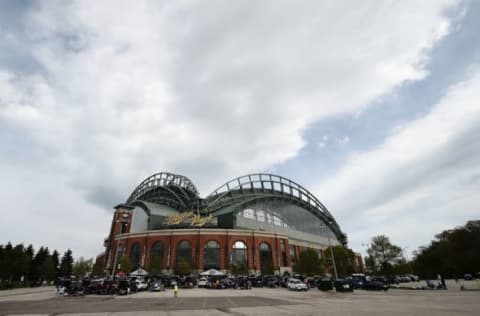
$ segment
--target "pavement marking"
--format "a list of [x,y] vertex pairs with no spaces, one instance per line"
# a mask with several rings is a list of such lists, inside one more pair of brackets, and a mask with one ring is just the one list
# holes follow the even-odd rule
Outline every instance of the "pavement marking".
[[229,304],[233,307],[237,307],[239,306],[228,297],[226,297],[227,300]]
[[182,298],[178,298],[176,299],[177,301],[173,304],[170,306],[174,307],[183,302],[185,300]]

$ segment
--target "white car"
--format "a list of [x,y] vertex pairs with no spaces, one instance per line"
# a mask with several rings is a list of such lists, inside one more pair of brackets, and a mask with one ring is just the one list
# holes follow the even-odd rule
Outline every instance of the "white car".
[[308,290],[308,286],[305,283],[298,279],[290,278],[287,283],[287,287],[289,290],[302,291],[306,291]]
[[142,290],[146,290],[148,287],[148,283],[144,281],[138,280],[139,279],[135,280],[135,285],[136,283],[137,288],[139,291]]
[[199,288],[204,287],[208,286],[207,285],[207,279],[205,278],[200,278],[198,281],[198,286]]

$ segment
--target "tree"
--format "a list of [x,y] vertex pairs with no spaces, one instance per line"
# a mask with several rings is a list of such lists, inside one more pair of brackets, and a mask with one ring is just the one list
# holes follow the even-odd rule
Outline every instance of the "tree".
[[148,271],[152,274],[157,275],[157,274],[161,274],[162,266],[162,258],[160,255],[156,254],[152,254],[152,255],[149,260],[149,262],[147,266]]
[[42,278],[45,280],[51,281],[55,279],[56,275],[56,270],[53,258],[52,256],[47,256],[44,261],[42,265]]
[[324,265],[322,259],[319,257],[317,252],[314,249],[308,248],[300,252],[298,261],[296,267],[297,271],[302,274],[311,275],[316,275],[321,274],[324,270]]
[[272,275],[274,272],[273,262],[271,258],[272,257],[265,256],[265,257],[261,259],[260,266],[260,268],[262,275]]
[[132,265],[128,256],[124,255],[119,259],[119,270],[122,271],[127,274],[131,272],[132,270]]
[[72,252],[69,248],[64,254],[64,255],[61,260],[60,267],[60,274],[65,277],[70,277],[72,273],[73,268],[73,264],[74,260],[73,259]]
[[86,260],[82,257],[80,257],[73,265],[73,266],[72,270],[75,275],[79,276],[83,276],[88,274],[91,273],[92,268],[93,264],[93,259],[90,259]]
[[49,251],[47,247],[40,247],[40,248],[34,256],[32,260],[32,264],[30,274],[30,280],[35,283],[38,283],[44,280],[45,280],[45,273],[44,269],[46,266],[44,263],[49,255]]
[[355,260],[355,253],[350,249],[346,247],[342,246],[332,246],[330,251],[330,247],[325,250],[325,257],[326,265],[329,271],[332,272],[334,271],[332,258],[331,253],[331,249],[333,252],[335,262],[335,266],[337,271],[338,276],[346,276],[350,275],[355,272],[355,268],[354,264]]
[[0,287],[7,286],[7,287],[20,286],[25,286],[31,284],[35,285],[44,280],[52,280],[55,275],[55,267],[52,263],[52,258],[47,247],[42,247],[35,253],[32,244],[25,248],[22,243],[14,246],[9,242],[6,246],[0,245],[0,280],[4,280],[5,282],[0,283]]
[[103,274],[104,272],[104,257],[102,256],[98,257],[97,257],[94,264],[92,268],[92,274],[95,276],[99,276]]
[[232,264],[231,269],[231,273],[234,275],[247,275],[248,273],[248,269],[247,262],[245,261],[242,262],[237,264]]
[[415,273],[422,277],[429,278],[434,278],[439,274],[451,278],[456,278],[466,273],[476,274],[480,265],[480,251],[478,251],[478,245],[480,245],[480,221],[468,221],[464,226],[444,231],[436,235],[434,239],[429,246],[419,248],[415,253],[412,265]]
[[181,275],[187,275],[191,273],[191,266],[189,262],[183,258],[179,258],[177,265],[177,273]]
[[372,273],[376,274],[389,275],[393,273],[392,267],[403,259],[402,253],[402,249],[397,246],[392,244],[387,236],[383,235],[380,235],[372,238],[372,242],[370,246],[367,250],[368,255],[368,259],[366,260],[367,266]]
[[60,256],[57,250],[54,250],[51,257],[52,257],[52,261],[55,268],[55,277],[57,277],[59,273],[60,258],[59,260],[59,258]]
[[400,259],[396,264],[392,266],[392,270],[393,274],[398,275],[412,274],[413,273],[412,266],[411,262],[406,262],[408,261],[404,259]]

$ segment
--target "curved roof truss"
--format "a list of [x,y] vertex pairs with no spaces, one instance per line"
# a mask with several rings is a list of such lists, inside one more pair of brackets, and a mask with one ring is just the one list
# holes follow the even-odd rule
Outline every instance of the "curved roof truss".
[[198,199],[198,191],[190,180],[185,176],[164,172],[160,172],[147,178],[140,183],[127,200],[126,203],[130,205],[139,200],[145,200],[158,203],[157,199],[168,201],[168,206],[169,205],[178,209],[186,209],[192,206]]
[[217,189],[206,198],[206,212],[216,215],[221,215],[217,212],[225,213],[221,210],[226,208],[230,211],[235,211],[239,208],[266,198],[280,199],[300,206],[308,211],[325,223],[335,234],[340,242],[346,242],[346,236],[341,230],[335,219],[323,204],[312,194],[308,190],[296,183],[286,178],[277,175],[269,174],[259,173],[242,176],[234,179],[226,183]]

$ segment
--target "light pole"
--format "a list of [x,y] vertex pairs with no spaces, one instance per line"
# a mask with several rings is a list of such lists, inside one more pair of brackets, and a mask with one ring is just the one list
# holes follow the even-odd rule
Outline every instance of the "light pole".
[[327,231],[327,235],[330,251],[331,257],[333,265],[334,271],[335,281],[338,278],[336,266],[335,260],[332,247],[330,237],[330,235]]

